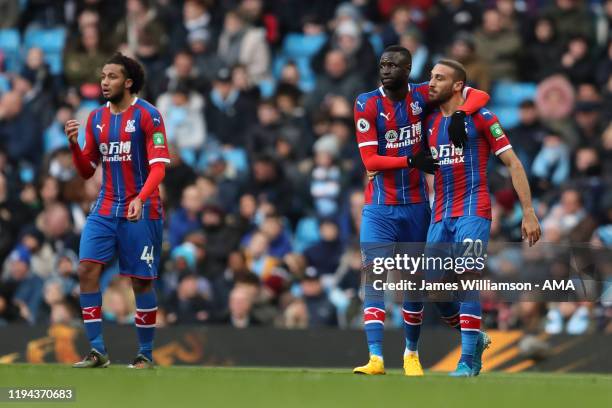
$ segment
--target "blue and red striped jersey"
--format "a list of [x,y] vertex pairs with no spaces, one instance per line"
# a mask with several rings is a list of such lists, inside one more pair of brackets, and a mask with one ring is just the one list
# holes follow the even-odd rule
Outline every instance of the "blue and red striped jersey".
[[456,217],[473,215],[491,219],[491,203],[487,180],[487,163],[491,152],[497,156],[512,147],[508,138],[500,124],[497,116],[485,108],[481,108],[478,112],[466,118],[468,137],[467,145],[463,149],[455,147],[449,140],[448,129],[451,118],[444,116],[438,109],[427,117],[427,141],[433,157],[439,160],[440,168],[436,171],[434,179],[434,201],[432,211],[432,222],[438,222],[447,217]]
[[[158,162],[169,163],[170,159],[163,120],[157,109],[151,104],[136,97],[130,108],[119,114],[112,114],[108,103],[91,112],[87,121],[85,143],[83,153],[95,169],[101,163],[103,173],[101,190],[91,210],[91,214],[112,217],[126,217],[129,204],[138,194],[144,185],[149,173],[149,166]],[[145,219],[158,219],[164,216],[159,192],[157,188],[143,204],[142,214]]]
[[[423,138],[426,105],[429,101],[428,92],[428,82],[418,84],[409,84],[409,91],[405,99],[397,102],[390,99],[386,96],[382,87],[370,92],[359,95],[355,102],[354,115],[358,145],[360,149],[370,146],[377,146],[378,155],[392,157],[411,156],[426,148]],[[416,169],[410,168],[380,171],[376,177],[367,184],[365,191],[365,204],[392,205],[409,204],[427,202],[428,196],[427,187],[423,173]]]

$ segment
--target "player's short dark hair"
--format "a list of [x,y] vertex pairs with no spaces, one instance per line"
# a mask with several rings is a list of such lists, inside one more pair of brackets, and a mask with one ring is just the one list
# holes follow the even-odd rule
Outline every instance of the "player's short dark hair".
[[384,53],[400,53],[403,57],[407,59],[409,67],[410,66],[412,65],[412,56],[409,50],[406,48],[402,46],[398,45],[393,45],[386,47],[383,52]]
[[465,84],[467,80],[467,74],[464,66],[459,62],[454,60],[448,59],[443,59],[437,62],[440,64],[445,65],[452,68],[454,72],[454,81],[461,81]]
[[122,66],[125,76],[133,81],[132,85],[129,89],[131,94],[137,94],[141,90],[144,85],[145,79],[145,74],[143,66],[136,60],[126,56],[119,52],[116,52],[105,64],[114,64]]

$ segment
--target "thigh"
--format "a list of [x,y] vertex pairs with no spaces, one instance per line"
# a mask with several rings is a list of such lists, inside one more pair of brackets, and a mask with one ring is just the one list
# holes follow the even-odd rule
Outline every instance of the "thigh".
[[160,260],[160,255],[162,247],[162,220],[157,220],[143,219],[133,222],[122,219],[119,223],[118,247],[119,249],[119,260],[121,275],[144,279],[154,279],[158,276],[158,272]]
[[453,241],[457,244],[461,244],[461,248],[463,249],[464,256],[480,256],[486,253],[486,250],[490,234],[491,221],[482,217],[474,216],[459,217],[454,225],[453,236]]
[[94,215],[90,215],[87,219],[81,235],[79,253],[79,260],[105,264],[114,258],[117,244],[117,219],[113,218]]
[[426,241],[431,218],[431,212],[428,202],[423,203],[402,206],[398,206],[399,214],[398,225],[400,225],[399,234],[399,242],[405,242],[422,243]]
[[363,208],[360,238],[360,242],[363,261],[365,265],[372,263],[375,258],[393,257],[395,246],[398,238],[397,229],[398,226],[394,223],[393,217],[394,213],[393,206],[375,205],[367,205]]

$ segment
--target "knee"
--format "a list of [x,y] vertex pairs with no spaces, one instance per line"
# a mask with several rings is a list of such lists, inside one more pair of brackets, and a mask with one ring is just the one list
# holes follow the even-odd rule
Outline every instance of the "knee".
[[132,278],[132,284],[134,292],[134,293],[139,294],[145,293],[153,289],[153,281],[151,280],[146,280],[142,279]]
[[98,266],[89,262],[80,262],[77,269],[78,276],[80,281],[88,281],[97,278],[96,273]]

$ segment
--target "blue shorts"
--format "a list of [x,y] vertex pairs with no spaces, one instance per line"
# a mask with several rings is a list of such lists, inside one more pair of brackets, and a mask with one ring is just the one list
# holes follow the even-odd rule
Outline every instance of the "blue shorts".
[[113,260],[118,254],[120,271],[121,275],[144,279],[155,279],[158,273],[162,243],[163,220],[141,219],[135,222],[129,221],[125,218],[107,217],[96,215],[89,215],[81,235],[80,246],[80,261],[88,261],[97,263],[106,264]]
[[[465,262],[468,258],[471,259],[467,265],[475,265],[478,259],[478,265],[483,265],[486,258],[486,251],[490,233],[491,221],[482,217],[474,216],[464,216],[460,217],[445,218],[440,221],[430,225],[427,236],[427,244],[425,253],[427,257],[451,257],[455,259],[464,258],[459,260]],[[439,280],[445,277],[451,276],[448,270],[442,270],[435,268],[427,268],[427,278],[431,280]],[[469,268],[461,267],[460,271],[480,272],[484,269],[480,267],[473,268]]]
[[362,211],[362,219],[360,235],[360,241],[364,263],[370,262],[374,257],[390,257],[395,255],[396,243],[417,243],[421,245],[426,241],[427,231],[431,216],[431,211],[428,202],[415,204],[401,205],[365,205]]

